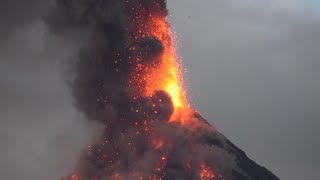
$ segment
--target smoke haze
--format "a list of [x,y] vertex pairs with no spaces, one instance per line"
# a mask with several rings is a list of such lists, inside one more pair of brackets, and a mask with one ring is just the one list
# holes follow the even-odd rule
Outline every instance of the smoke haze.
[[49,2],[47,1],[25,1],[0,1],[0,90],[0,144],[1,148],[0,179],[42,179],[55,180],[72,171],[82,148],[86,145],[95,134],[92,132],[98,129],[94,124],[87,123],[73,107],[65,76],[68,70],[69,59],[73,54],[76,47],[52,36],[47,30],[45,25],[42,20],[42,14]]
[[[274,3],[251,2],[250,4],[232,1],[215,1],[201,0],[197,1],[185,0],[183,6],[177,1],[169,1],[169,7],[173,15],[171,19],[180,39],[180,50],[189,74],[189,91],[197,108],[227,136],[244,149],[252,157],[275,172],[282,179],[316,179],[319,159],[320,144],[317,140],[318,134],[320,100],[319,67],[319,16],[300,3],[279,0]],[[72,106],[69,90],[65,82],[66,65],[77,47],[52,36],[41,19],[44,9],[51,2],[34,0],[27,3],[17,0],[0,2],[0,110],[0,144],[1,148],[0,179],[58,179],[72,171],[82,147],[86,145],[92,135],[91,130],[92,124],[88,125]]]

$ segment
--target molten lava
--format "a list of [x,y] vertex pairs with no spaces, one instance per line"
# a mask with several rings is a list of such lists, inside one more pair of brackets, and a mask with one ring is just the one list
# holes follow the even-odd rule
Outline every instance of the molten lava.
[[279,180],[264,168],[257,165],[206,121],[201,115],[189,106],[182,77],[182,70],[176,51],[176,38],[175,33],[171,31],[168,19],[168,12],[166,0],[55,0],[55,4],[50,10],[50,14],[47,20],[49,29],[64,41],[72,41],[68,45],[74,44],[73,40],[77,39],[77,48],[76,62],[72,68],[76,71],[69,78],[71,87],[74,107],[89,121],[93,121],[101,126],[100,136],[96,137],[92,143],[83,150],[73,171],[65,180],[232,180],[250,180],[254,179],[267,180]]
[[[132,74],[132,81],[130,81],[138,90],[139,95],[152,96],[153,93],[158,90],[162,90],[168,93],[172,100],[174,107],[174,112],[171,118],[171,121],[178,121],[182,122],[181,113],[189,108],[189,105],[186,96],[186,92],[183,83],[181,67],[178,61],[178,58],[176,54],[175,39],[175,34],[171,31],[166,14],[162,14],[156,11],[148,12],[146,17],[141,15],[145,15],[147,10],[142,5],[140,10],[135,11],[134,22],[135,30],[131,34],[132,38],[137,41],[141,41],[147,37],[154,37],[159,40],[163,47],[163,51],[160,57],[159,62],[151,65],[145,65],[139,62],[135,70]],[[154,2],[155,8],[160,9],[161,4]],[[135,61],[140,61],[141,56],[135,59]]]
[[204,164],[202,164],[200,168],[201,168],[200,171],[200,179],[203,180],[224,180],[223,176],[221,175],[219,175],[215,174],[211,168],[212,167],[207,166]]
[[[70,26],[80,27],[89,26],[97,37],[80,54],[78,71],[73,83],[75,101],[78,109],[85,114],[88,119],[98,121],[105,126],[102,136],[83,153],[74,172],[67,180],[107,180],[111,179],[128,180],[144,179],[157,180],[178,179],[201,180],[214,180],[219,179],[218,173],[227,172],[230,170],[222,166],[214,166],[213,162],[221,159],[215,156],[217,152],[225,157],[221,149],[222,143],[215,145],[207,145],[207,142],[220,142],[212,134],[216,133],[212,127],[199,117],[189,106],[182,77],[182,71],[176,51],[176,38],[171,29],[167,18],[168,14],[165,0],[107,0],[101,1],[85,0],[79,1],[57,0],[62,10],[66,10],[66,17],[72,22]],[[210,162],[205,167],[202,162]]]
[[[164,46],[164,51],[161,63],[159,67],[148,71],[151,73],[146,73],[144,78],[145,78],[147,82],[146,91],[145,90],[146,95],[151,95],[153,91],[160,90],[165,90],[171,97],[175,108],[184,108],[188,106],[185,94],[185,90],[183,87],[183,82],[181,76],[181,68],[177,61],[177,57],[175,53],[175,49],[174,44],[171,37],[172,33],[171,33],[169,25],[166,18],[162,17],[152,17],[151,15],[149,24],[147,25],[150,26],[150,31],[151,35],[155,36],[157,39],[161,41]],[[149,32],[148,28],[141,32]]]

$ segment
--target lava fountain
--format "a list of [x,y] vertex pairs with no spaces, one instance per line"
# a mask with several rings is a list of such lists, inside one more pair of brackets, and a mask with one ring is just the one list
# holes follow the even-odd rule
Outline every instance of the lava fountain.
[[[182,180],[188,179],[193,180],[254,179],[256,170],[260,170],[270,180],[271,175],[252,162],[247,157],[195,111],[189,105],[182,77],[182,71],[176,51],[176,38],[168,22],[168,12],[165,0],[57,0],[48,19],[48,24],[51,30],[59,36],[71,41],[75,38],[83,43],[79,49],[74,75],[70,78],[75,107],[90,121],[98,121],[104,129],[102,135],[84,150],[73,173],[64,179],[69,180],[136,180],[140,179],[169,180],[173,179]],[[248,163],[253,170],[249,172],[243,170]]]
[[[181,70],[181,66],[178,61],[178,57],[176,54],[175,39],[175,34],[171,31],[167,16],[166,10],[158,11],[163,9],[163,1],[153,1],[152,10],[142,5],[141,1],[138,9],[131,9],[129,4],[129,10],[131,10],[134,15],[132,20],[134,29],[129,33],[131,38],[135,41],[140,42],[149,37],[155,38],[163,46],[162,53],[159,58],[158,62],[151,64],[145,64],[140,61],[146,60],[140,56],[135,58],[129,56],[129,60],[133,60],[136,65],[131,75],[130,84],[133,84],[138,90],[138,97],[142,94],[146,96],[151,96],[155,91],[162,90],[169,94],[170,97],[174,106],[174,113],[172,114],[171,121],[177,121],[181,123],[184,123],[181,117],[181,113],[185,112],[189,107],[186,96],[186,91],[184,87]],[[134,46],[129,50],[133,51],[137,50]],[[148,53],[147,51],[142,53]]]

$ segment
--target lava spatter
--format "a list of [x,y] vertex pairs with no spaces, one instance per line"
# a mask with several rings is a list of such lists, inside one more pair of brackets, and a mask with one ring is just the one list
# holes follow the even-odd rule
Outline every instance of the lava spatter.
[[[74,103],[75,107],[89,120],[99,122],[104,129],[101,136],[84,150],[73,172],[65,180],[157,180],[224,180],[234,179],[249,180],[247,173],[242,171],[242,162],[249,159],[222,136],[220,133],[189,106],[186,90],[183,83],[180,61],[176,53],[176,38],[170,27],[168,20],[168,12],[165,0],[56,0],[56,4],[48,20],[49,27],[58,35],[70,40],[76,34],[82,34],[79,38],[85,42],[79,49],[74,75],[70,78]],[[236,157],[241,156],[240,162]]]

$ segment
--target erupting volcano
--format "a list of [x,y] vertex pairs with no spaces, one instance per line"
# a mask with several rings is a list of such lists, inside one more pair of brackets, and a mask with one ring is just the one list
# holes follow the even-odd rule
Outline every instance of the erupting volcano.
[[168,13],[165,0],[56,0],[56,5],[49,20],[49,24],[56,33],[62,36],[69,36],[75,32],[84,32],[85,37],[80,37],[86,42],[81,48],[78,55],[75,76],[72,80],[72,90],[76,107],[86,116],[88,120],[97,121],[104,127],[104,132],[101,137],[84,151],[74,171],[66,180],[124,180],[147,179],[207,180],[250,179],[269,180],[278,179],[272,173],[248,159],[246,155],[229,141],[189,106],[183,82],[180,63],[176,52],[175,35],[171,30],[167,19]]

